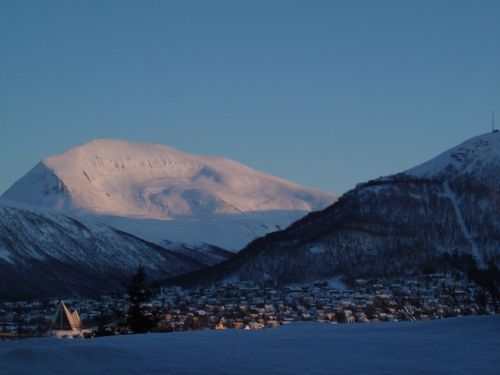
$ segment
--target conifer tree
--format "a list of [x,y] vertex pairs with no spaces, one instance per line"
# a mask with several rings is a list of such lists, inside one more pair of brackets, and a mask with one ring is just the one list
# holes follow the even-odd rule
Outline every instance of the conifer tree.
[[149,301],[151,297],[151,290],[147,287],[146,280],[146,272],[144,266],[141,265],[131,277],[128,285],[127,286],[127,290],[129,297],[128,323],[131,330],[135,333],[142,333],[150,331],[152,329],[153,323],[152,318],[146,315],[143,304]]

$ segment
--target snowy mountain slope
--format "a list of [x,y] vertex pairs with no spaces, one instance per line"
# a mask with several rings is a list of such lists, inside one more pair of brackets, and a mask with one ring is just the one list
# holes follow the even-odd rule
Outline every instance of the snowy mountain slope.
[[232,279],[268,280],[276,284],[339,276],[350,278],[359,277],[399,276],[432,271],[448,271],[454,267],[468,267],[474,261],[480,268],[491,262],[500,266],[500,133],[489,133],[472,139],[426,163],[405,172],[360,184],[326,209],[308,215],[284,230],[269,234],[252,242],[233,258],[214,267],[174,279],[171,283],[190,284]]
[[232,215],[219,214],[209,218],[178,218],[169,220],[149,219],[143,219],[103,215],[97,216],[80,215],[74,217],[85,222],[96,222],[105,223],[126,232],[155,243],[162,245],[167,244],[182,251],[188,247],[194,249],[207,250],[216,247],[233,251],[237,251],[254,239],[270,232],[282,229],[298,218],[304,216],[307,212],[297,210],[289,211],[251,212]]
[[477,178],[485,178],[492,179],[489,183],[497,184],[500,180],[498,176],[500,158],[500,134],[497,132],[474,137],[426,162],[403,173],[417,177],[424,178],[449,177],[462,175]]
[[62,154],[44,159],[1,196],[10,200],[53,209],[76,217],[85,216],[94,218],[157,243],[164,241],[193,244],[205,243],[233,250],[239,249],[251,239],[289,224],[310,211],[324,208],[335,200],[333,195],[305,188],[287,181],[259,172],[243,165],[226,159],[188,154],[165,146],[104,139],[93,141]]
[[166,275],[172,276],[194,270],[213,263],[203,263],[196,259],[181,255],[105,225],[86,225],[68,216],[14,206],[7,201],[0,201],[0,298],[41,297],[46,296],[103,294],[102,292],[120,290],[122,282],[141,265],[145,266],[148,274],[153,278],[162,278]]

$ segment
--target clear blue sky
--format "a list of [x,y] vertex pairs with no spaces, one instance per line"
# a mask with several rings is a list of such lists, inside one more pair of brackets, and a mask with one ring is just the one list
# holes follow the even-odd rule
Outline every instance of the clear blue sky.
[[500,120],[500,1],[254,1],[5,1],[0,1],[0,192],[6,189],[41,159],[93,139],[104,137],[160,143],[193,153],[224,156],[269,173],[321,190],[341,193],[362,181],[409,168],[468,138],[489,130],[491,109],[495,109]]

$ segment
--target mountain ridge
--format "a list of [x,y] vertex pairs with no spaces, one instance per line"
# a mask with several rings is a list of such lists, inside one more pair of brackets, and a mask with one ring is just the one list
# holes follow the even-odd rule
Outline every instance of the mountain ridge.
[[[192,245],[203,243],[235,251],[252,239],[267,232],[276,226],[284,227],[310,211],[325,207],[335,200],[335,196],[302,186],[255,170],[242,164],[223,158],[193,155],[161,145],[104,139],[98,139],[41,161],[1,196],[6,199],[44,207],[77,217],[92,217],[125,231],[133,230],[133,234],[157,243],[165,241]],[[162,237],[141,226],[142,220],[154,221],[154,225],[160,227],[157,233],[165,233]],[[227,227],[238,236],[220,241],[220,227]],[[130,219],[137,219],[131,226]]]
[[[361,183],[340,197],[335,203],[321,211],[310,213],[284,230],[268,234],[253,241],[233,258],[213,267],[171,279],[168,284],[192,285],[229,280],[267,281],[274,284],[282,284],[335,277],[380,277],[409,275],[432,269],[446,272],[452,269],[451,258],[456,257],[470,266],[474,261],[480,268],[492,263],[500,266],[500,133],[488,133],[471,139],[414,168],[402,172]],[[450,157],[458,153],[470,156],[461,160],[450,161]],[[451,162],[442,163],[445,158]]]
[[71,217],[43,210],[27,209],[21,205],[10,205],[8,201],[0,200],[0,298],[31,298],[52,297],[63,295],[95,295],[119,290],[123,282],[142,264],[153,279],[187,272],[210,264],[188,256],[181,254],[105,225],[94,224],[90,225],[84,224]]

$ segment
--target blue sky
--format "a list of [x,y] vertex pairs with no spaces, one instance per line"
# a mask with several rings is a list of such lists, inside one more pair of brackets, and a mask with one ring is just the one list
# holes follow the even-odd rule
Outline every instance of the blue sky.
[[0,1],[0,192],[6,189],[41,159],[93,139],[104,137],[160,143],[193,153],[223,156],[301,184],[340,194],[362,181],[409,168],[470,137],[488,131],[492,108],[500,115],[500,1],[488,1],[136,1],[13,1]]

